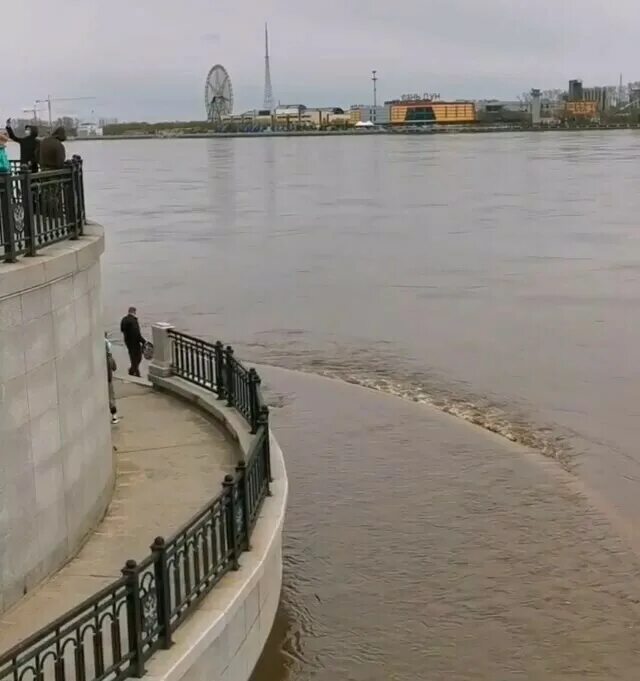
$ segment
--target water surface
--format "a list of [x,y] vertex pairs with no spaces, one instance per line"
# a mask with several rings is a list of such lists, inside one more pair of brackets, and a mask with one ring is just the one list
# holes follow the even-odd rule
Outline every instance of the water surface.
[[[602,529],[584,546],[557,560],[576,570],[562,570],[554,587],[539,575],[553,570],[554,543],[522,545],[524,567],[509,557],[512,584],[532,583],[540,599],[545,587],[577,590],[586,583],[597,593],[625,590],[631,582],[632,563],[616,568],[608,535],[620,532],[636,550],[640,453],[637,446],[640,329],[634,318],[640,306],[640,195],[640,134],[629,132],[377,137],[88,142],[74,146],[86,159],[88,196],[93,215],[107,225],[108,245],[104,266],[107,317],[114,330],[124,309],[133,301],[145,320],[167,319],[195,334],[232,341],[244,356],[261,362],[333,376],[449,410],[515,440],[530,444],[584,483]],[[312,579],[349,583],[363,556],[338,550],[363,536],[362,549],[393,557],[406,568],[387,586],[387,562],[352,587],[356,590],[404,589],[403,600],[431,570],[414,571],[424,556],[407,537],[424,535],[423,553],[438,540],[442,553],[432,566],[435,582],[416,596],[426,609],[445,578],[465,585],[464,598],[449,603],[461,619],[457,634],[434,624],[442,613],[427,609],[423,634],[433,630],[443,669],[456,656],[445,654],[447,640],[471,637],[482,617],[497,627],[494,607],[521,609],[521,600],[489,590],[482,577],[465,582],[469,563],[486,562],[489,574],[501,574],[490,546],[470,546],[455,536],[474,538],[493,516],[460,505],[473,482],[481,489],[501,473],[478,453],[476,470],[440,475],[434,488],[425,463],[416,453],[429,440],[393,400],[389,440],[372,441],[381,416],[359,409],[360,420],[352,430],[326,418],[321,437],[299,426],[293,450],[326,448],[327,466],[336,466],[342,447],[353,455],[332,501],[338,515],[326,532],[353,520],[348,533],[333,535],[324,561],[308,560],[294,537],[318,527],[321,510],[309,508],[304,496],[291,505],[288,556],[301,567],[287,570],[301,580],[301,603],[292,596],[285,603],[298,625]],[[625,678],[631,641],[626,637],[629,612],[593,621],[599,608],[617,610],[612,602],[593,602],[581,596],[585,609],[559,623],[555,601],[522,611],[521,637],[505,637],[516,625],[508,618],[496,631],[500,658],[520,649],[530,665],[546,639],[530,628],[550,628],[586,641],[593,633],[596,678]],[[526,497],[518,470],[504,486],[490,484],[491,493],[533,533],[559,531],[571,547],[583,537],[585,506],[542,501],[554,495]],[[326,627],[326,645],[318,648],[323,667],[298,670],[301,680],[323,670],[328,678],[389,678],[342,665],[339,649],[377,638],[366,626],[360,640],[338,608],[319,609],[310,641],[317,642],[319,627]],[[407,619],[408,607],[398,607],[387,624],[388,601],[353,597],[352,610],[362,603],[364,619],[420,648],[425,642],[419,625]],[[383,471],[389,491],[406,484],[421,511],[412,523],[411,505],[386,503],[383,516],[369,515],[366,500],[375,499]],[[387,458],[412,461],[411,475],[374,466],[375,475],[359,475],[367,454],[383,467]],[[424,526],[430,514],[442,514],[442,535],[428,542]],[[538,666],[521,678],[564,678],[559,659],[546,677]],[[590,583],[576,567],[583,561],[605,581]],[[497,522],[495,545],[514,540],[508,528]],[[472,678],[512,678],[480,665]],[[402,653],[395,677],[438,678],[401,667]],[[314,476],[318,494],[325,495],[330,481]],[[480,659],[483,648],[469,644],[469,661]],[[450,555],[453,567],[449,576],[442,570]],[[540,554],[530,574],[531,550]],[[410,413],[416,424],[425,405]],[[374,520],[381,534],[368,537]]]

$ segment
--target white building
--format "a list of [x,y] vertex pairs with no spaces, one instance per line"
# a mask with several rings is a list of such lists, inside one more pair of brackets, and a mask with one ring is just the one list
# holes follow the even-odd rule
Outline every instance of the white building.
[[103,134],[103,129],[94,123],[88,122],[81,122],[77,127],[77,137],[101,137]]

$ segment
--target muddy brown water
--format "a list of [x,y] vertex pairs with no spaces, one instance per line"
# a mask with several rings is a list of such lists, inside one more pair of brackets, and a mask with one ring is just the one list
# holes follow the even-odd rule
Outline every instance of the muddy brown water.
[[273,419],[276,433],[286,454],[291,494],[285,534],[285,569],[283,599],[272,637],[251,681],[320,681],[501,680],[636,679],[640,632],[637,559],[580,491],[572,477],[550,461],[433,409],[354,386],[292,372],[262,368],[274,404]]
[[[388,679],[634,678],[637,564],[627,547],[638,550],[640,462],[637,445],[640,326],[635,320],[640,301],[640,193],[640,134],[633,132],[540,135],[515,134],[418,138],[132,141],[76,144],[86,161],[89,211],[108,228],[103,284],[110,331],[129,304],[138,304],[143,321],[166,319],[195,334],[232,342],[250,360],[348,381],[286,387],[319,380],[303,375],[272,378],[273,390],[295,396],[273,415],[287,455],[293,485],[287,528],[284,604],[262,679]],[[502,440],[473,430],[458,435],[458,423],[433,416],[432,406],[500,433]],[[532,446],[551,467],[532,465],[522,451],[507,449],[508,438]]]

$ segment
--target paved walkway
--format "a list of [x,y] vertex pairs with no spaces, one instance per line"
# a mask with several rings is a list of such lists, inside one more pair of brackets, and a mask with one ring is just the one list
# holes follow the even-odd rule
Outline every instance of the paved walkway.
[[177,529],[220,489],[225,473],[230,472],[238,456],[235,446],[215,423],[178,399],[156,392],[148,387],[117,381],[118,410],[124,419],[113,429],[113,441],[117,463],[117,479],[112,502],[104,519],[74,559],[48,580],[0,616],[0,652],[5,651],[118,577],[127,559],[142,560],[149,552],[149,547],[156,536],[167,536]]

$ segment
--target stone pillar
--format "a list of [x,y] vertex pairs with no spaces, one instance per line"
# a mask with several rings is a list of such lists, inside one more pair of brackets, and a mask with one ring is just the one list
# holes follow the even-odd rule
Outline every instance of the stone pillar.
[[154,347],[153,358],[149,366],[149,376],[168,377],[172,375],[171,366],[171,341],[168,331],[174,328],[172,324],[164,322],[154,323],[152,330],[152,340]]

